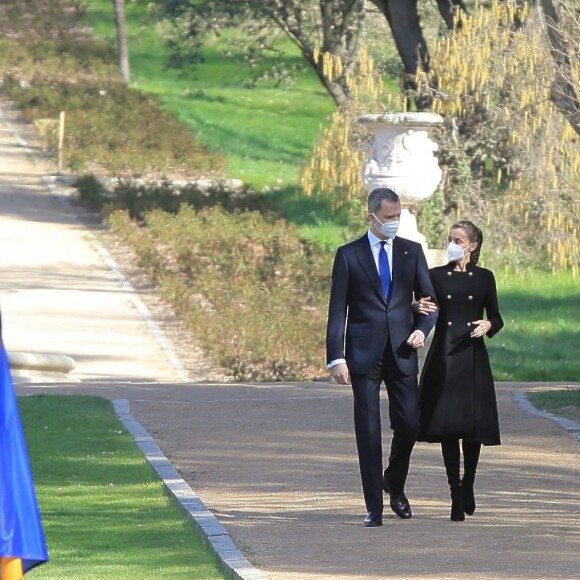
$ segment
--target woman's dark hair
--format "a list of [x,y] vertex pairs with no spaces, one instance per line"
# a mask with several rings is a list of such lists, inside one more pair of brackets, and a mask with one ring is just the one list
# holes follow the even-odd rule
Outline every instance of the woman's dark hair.
[[478,261],[483,241],[483,234],[480,228],[477,227],[473,222],[466,220],[461,220],[454,223],[451,227],[451,229],[462,228],[467,234],[468,238],[471,243],[477,243],[477,247],[471,254],[470,262],[476,265]]

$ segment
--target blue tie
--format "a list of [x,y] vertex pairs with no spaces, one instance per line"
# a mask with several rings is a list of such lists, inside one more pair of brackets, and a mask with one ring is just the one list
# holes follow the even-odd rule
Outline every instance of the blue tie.
[[379,253],[379,273],[383,289],[385,300],[388,301],[390,292],[391,281],[390,274],[388,256],[385,247],[387,241],[380,241],[381,247]]

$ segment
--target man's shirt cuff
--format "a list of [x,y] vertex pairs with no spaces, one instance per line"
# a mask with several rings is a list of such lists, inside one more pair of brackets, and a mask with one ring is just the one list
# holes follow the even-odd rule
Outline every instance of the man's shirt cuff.
[[344,359],[336,359],[332,361],[326,366],[329,368],[331,368],[339,364],[346,364],[346,360]]

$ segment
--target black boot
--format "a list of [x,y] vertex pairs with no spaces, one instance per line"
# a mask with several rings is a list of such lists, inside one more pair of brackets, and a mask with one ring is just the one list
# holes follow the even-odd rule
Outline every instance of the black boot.
[[451,487],[451,501],[452,499],[450,519],[453,521],[465,521],[465,511],[462,491],[461,487]]
[[453,521],[465,521],[463,497],[461,488],[460,471],[460,460],[459,439],[447,439],[441,443],[442,453],[448,481],[451,493],[451,512],[450,519]]
[[464,508],[465,513],[469,515],[473,515],[476,508],[476,504],[474,494],[474,482],[478,463],[481,449],[481,444],[473,441],[463,440],[462,445],[464,460],[464,475],[461,484]]

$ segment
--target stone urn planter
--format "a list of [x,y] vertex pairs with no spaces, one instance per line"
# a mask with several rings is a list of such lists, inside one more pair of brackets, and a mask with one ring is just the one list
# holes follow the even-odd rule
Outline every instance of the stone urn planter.
[[397,193],[401,199],[402,210],[401,221],[398,235],[419,242],[427,249],[426,238],[418,232],[416,218],[409,210],[419,202],[431,196],[441,181],[442,173],[434,153],[439,146],[429,138],[429,129],[443,124],[443,119],[439,114],[421,113],[390,113],[368,114],[358,118],[358,122],[364,125],[372,132],[373,136],[363,171],[364,188],[369,192],[378,187],[386,187]]

